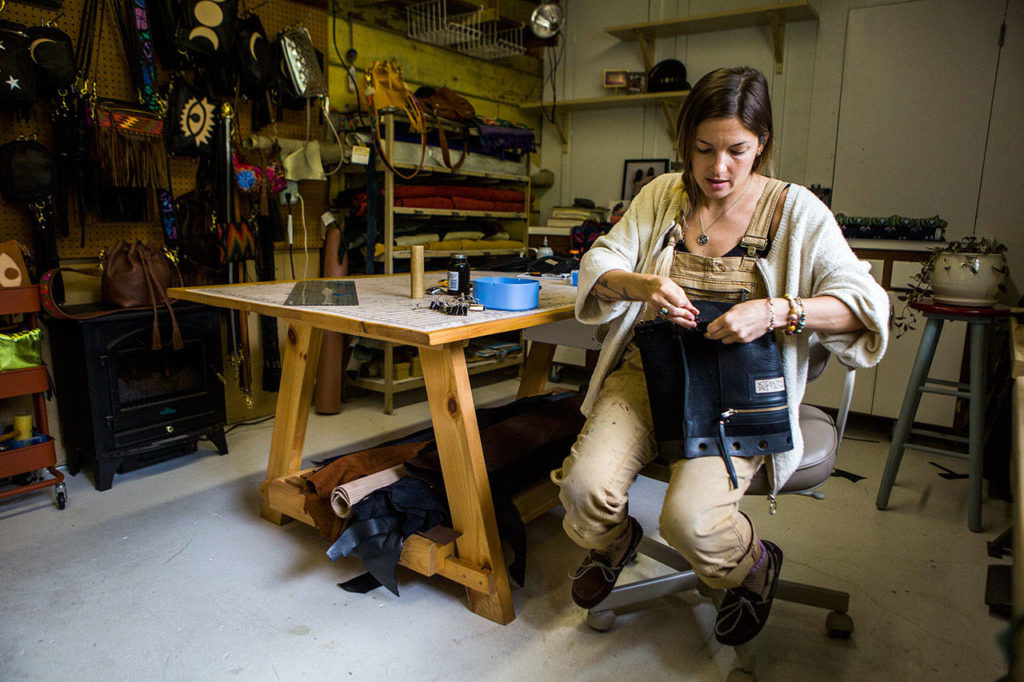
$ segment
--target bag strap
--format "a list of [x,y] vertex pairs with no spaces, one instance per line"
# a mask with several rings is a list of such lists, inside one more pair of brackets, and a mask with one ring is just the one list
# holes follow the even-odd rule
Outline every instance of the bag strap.
[[85,270],[67,267],[58,267],[46,271],[39,279],[41,305],[48,315],[56,319],[77,319],[81,320],[97,318],[114,313],[120,310],[101,311],[89,313],[71,313],[63,309],[54,296],[54,283],[56,278],[61,276],[60,273],[67,271],[89,276],[102,276],[98,270]]
[[158,308],[158,295],[167,309],[171,320],[172,330],[172,345],[175,351],[183,349],[183,342],[181,332],[172,305],[166,295],[166,291],[159,286],[152,271],[152,265],[149,259],[141,254],[139,258],[150,292],[154,319],[153,328],[153,350],[161,350],[161,341],[159,333]]
[[[88,276],[101,276],[101,272],[97,270],[88,270],[66,267],[60,267],[48,270],[40,278],[39,283],[40,289],[39,294],[42,307],[49,316],[58,319],[88,320],[128,311],[149,310],[149,306],[141,307],[117,308],[107,310],[84,313],[72,313],[63,308],[56,300],[54,293],[54,281],[63,272],[73,272]],[[177,300],[167,298],[166,293],[151,282],[153,276],[147,265],[142,265],[151,292],[156,288],[168,309],[172,322],[172,330],[173,345],[176,350],[180,350],[183,346],[182,336],[172,306]],[[158,351],[161,347],[158,332],[158,326],[154,332],[155,336],[153,349]],[[156,315],[155,303],[153,304],[154,315]],[[179,272],[179,285],[182,279]],[[144,264],[146,259],[140,259]]]
[[458,162],[453,166],[451,162],[450,153],[444,127],[438,116],[437,122],[438,126],[439,140],[442,152],[443,161],[450,170],[455,171],[459,169],[465,162],[468,154],[469,140],[470,136],[468,126],[463,128],[464,135],[462,153]]

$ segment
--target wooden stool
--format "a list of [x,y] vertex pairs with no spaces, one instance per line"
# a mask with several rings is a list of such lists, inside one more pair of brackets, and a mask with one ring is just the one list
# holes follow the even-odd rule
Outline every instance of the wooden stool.
[[[1006,308],[974,308],[939,304],[928,301],[915,301],[909,305],[924,314],[927,321],[920,343],[898,419],[895,426],[889,454],[876,499],[876,508],[885,510],[904,452],[908,448],[966,459],[969,463],[968,528],[975,533],[981,531],[982,472],[985,419],[987,357],[987,336],[994,319],[1008,314]],[[968,323],[970,344],[969,384],[933,379],[927,376],[945,320]],[[912,427],[921,397],[924,392],[961,397],[969,401],[969,437],[951,436]],[[960,451],[915,444],[907,442],[910,435],[928,435],[968,444],[967,454]],[[927,384],[939,385],[947,388],[930,388]]]

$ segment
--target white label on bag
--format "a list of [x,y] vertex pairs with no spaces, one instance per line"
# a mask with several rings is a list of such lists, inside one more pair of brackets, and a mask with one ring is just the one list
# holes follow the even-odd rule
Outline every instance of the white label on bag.
[[356,145],[352,147],[351,156],[351,163],[364,165],[368,164],[370,150],[368,146]]
[[759,394],[766,393],[780,392],[785,390],[784,377],[775,377],[777,378],[765,379],[759,379],[755,380],[755,393]]

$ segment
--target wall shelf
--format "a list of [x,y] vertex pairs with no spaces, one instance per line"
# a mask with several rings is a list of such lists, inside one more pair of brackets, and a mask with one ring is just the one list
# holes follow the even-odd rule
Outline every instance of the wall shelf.
[[781,73],[783,60],[785,23],[817,19],[817,13],[811,5],[803,1],[736,10],[606,28],[605,32],[623,41],[637,41],[646,54],[646,41],[702,33],[763,26],[770,27],[777,73]]
[[[612,108],[626,108],[630,107],[654,105],[664,102],[669,104],[680,105],[688,94],[689,90],[625,95],[615,95],[603,97],[556,101],[555,106],[556,112],[561,111],[601,110]],[[551,108],[551,102],[527,102],[519,105],[521,110],[534,112]]]

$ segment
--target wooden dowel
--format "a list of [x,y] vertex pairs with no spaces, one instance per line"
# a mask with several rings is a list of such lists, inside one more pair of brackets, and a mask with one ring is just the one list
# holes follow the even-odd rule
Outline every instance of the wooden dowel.
[[410,247],[410,274],[411,298],[416,299],[420,299],[424,297],[424,245],[414,245]]

